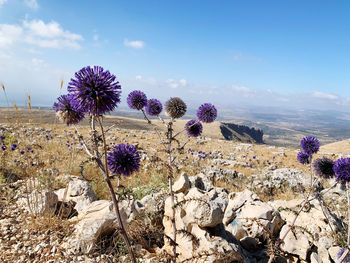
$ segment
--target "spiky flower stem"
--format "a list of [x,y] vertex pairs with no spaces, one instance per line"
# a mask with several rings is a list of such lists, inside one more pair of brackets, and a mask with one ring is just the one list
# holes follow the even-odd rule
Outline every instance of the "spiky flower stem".
[[[121,217],[118,200],[112,184],[110,179],[107,161],[107,146],[105,136],[105,131],[104,131],[101,119],[97,116],[92,115],[91,118],[92,140],[93,144],[93,149],[94,153],[91,153],[82,136],[76,127],[75,128],[78,134],[80,142],[82,143],[84,149],[91,159],[95,161],[102,172],[105,178],[112,200],[115,211],[117,218],[118,224],[122,235],[124,239],[132,262],[135,263],[137,262],[131,244]],[[103,142],[104,155],[105,159],[105,164],[103,164],[98,151],[98,144],[97,133],[95,125],[95,119],[97,119],[99,123],[101,130]]]
[[289,226],[289,227],[285,233],[282,237],[277,243],[274,248],[273,254],[270,257],[268,263],[272,263],[275,257],[275,252],[283,242],[287,236],[290,231],[291,231],[295,224],[297,219],[304,208],[310,201],[311,200],[310,197],[313,187],[314,184],[312,166],[312,156],[310,159],[310,163],[311,181],[310,188],[305,199],[301,204],[301,206],[299,210],[297,212],[293,220]]
[[[348,213],[348,226],[347,243],[347,247],[348,245],[349,247],[350,241],[350,200],[349,183],[346,184],[347,190],[347,195]],[[346,258],[350,251],[348,247],[346,249],[342,255],[339,259],[337,263],[342,263],[345,258]]]
[[172,262],[175,263],[176,261],[177,256],[176,251],[176,232],[175,211],[174,193],[172,188],[173,182],[172,164],[171,147],[172,142],[173,138],[172,134],[173,132],[173,122],[171,119],[168,124],[168,149],[169,169],[169,174],[168,178],[169,182],[169,190],[171,203],[172,211],[172,217],[171,219],[172,223],[173,235],[172,239],[173,251],[173,257]]
[[[168,161],[169,169],[168,182],[170,198],[172,210],[172,219],[171,217],[173,234],[171,241],[171,245],[173,246],[173,254],[172,263],[176,263],[177,254],[176,251],[176,245],[177,247],[176,238],[176,231],[177,233],[175,218],[175,204],[173,188],[173,176],[172,165],[176,158],[172,158],[172,153],[171,155],[172,150],[171,145],[172,147],[172,141],[176,138],[174,137],[180,134],[180,133],[184,131],[184,130],[178,133],[173,136],[173,119],[172,119],[167,123],[159,116],[160,121],[167,127],[167,132],[168,146],[166,150],[168,155]],[[145,119],[148,123],[148,124],[152,125],[151,121],[147,116],[144,110],[142,108],[141,111],[143,114]],[[161,141],[162,141],[159,131],[155,129]],[[187,142],[186,142],[184,146],[183,147],[185,146]]]
[[124,224],[123,224],[119,208],[118,200],[117,200],[115,192],[109,176],[109,173],[107,161],[107,147],[104,130],[103,127],[100,117],[97,117],[101,130],[103,142],[103,145],[105,162],[104,166],[106,167],[105,170],[104,174],[105,180],[108,186],[109,191],[112,198],[113,203],[117,217],[117,219],[120,229],[122,235],[125,241],[129,254],[130,257],[133,263],[137,263],[131,243],[126,231]]
[[328,210],[326,204],[325,206],[324,201],[320,195],[317,198],[318,201],[321,208],[323,214],[328,223],[329,226],[332,232],[335,234],[335,232],[332,225],[327,213],[330,211]]

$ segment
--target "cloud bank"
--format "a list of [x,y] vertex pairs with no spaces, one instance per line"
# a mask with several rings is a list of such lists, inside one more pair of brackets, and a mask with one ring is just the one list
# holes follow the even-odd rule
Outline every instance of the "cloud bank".
[[9,48],[16,44],[22,43],[40,47],[43,48],[53,48],[58,49],[69,48],[77,50],[81,48],[80,42],[84,39],[80,34],[76,34],[62,28],[59,23],[53,21],[46,23],[41,20],[24,20],[21,25],[5,24],[0,24],[0,49],[5,48]]

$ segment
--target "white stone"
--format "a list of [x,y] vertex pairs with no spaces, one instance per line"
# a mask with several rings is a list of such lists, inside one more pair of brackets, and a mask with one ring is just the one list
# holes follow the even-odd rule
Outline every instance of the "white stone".
[[[175,195],[175,201],[180,204],[175,206],[175,218],[176,228],[181,231],[177,233],[177,249],[179,263],[184,260],[201,263],[208,262],[218,262],[226,256],[232,256],[229,261],[242,262],[248,262],[236,240],[225,231],[222,224],[223,215],[228,202],[226,192],[220,188],[216,188],[208,184],[204,187],[200,184],[197,185],[193,184],[186,195],[181,192]],[[166,236],[173,238],[172,221],[171,222],[173,207],[169,196],[164,203],[165,215],[163,219],[164,232]],[[165,238],[165,244],[164,249],[171,254],[172,250],[169,240]],[[217,259],[213,256],[205,257],[200,257],[197,255],[219,252]],[[200,190],[204,188],[205,188],[210,189],[210,192]]]
[[92,202],[98,199],[95,194],[90,184],[86,181],[75,178],[73,178],[69,183],[67,187],[68,188],[63,188],[56,191],[55,192],[58,196],[58,200],[62,202],[66,202],[73,201],[75,204],[74,208],[78,213],[78,214],[82,213],[85,208]]
[[312,252],[310,257],[311,261],[311,263],[323,263],[322,259],[321,259],[317,253],[313,252]]
[[[307,256],[307,254],[311,248],[311,244],[310,244],[308,236],[304,233],[304,231],[299,228],[293,228],[295,229],[289,231],[281,246],[281,249],[289,253],[298,255],[301,259],[306,260]],[[286,225],[282,227],[280,234],[280,239],[283,239],[282,238],[289,229],[289,225]]]
[[54,214],[56,210],[58,201],[58,197],[57,196],[54,192],[47,190],[39,191],[35,189],[32,193],[28,194],[26,197],[18,199],[18,205],[23,207],[26,210],[36,215],[41,214]]
[[[243,192],[229,194],[229,202],[224,215],[223,222],[226,230],[236,237],[244,245],[246,249],[255,250],[259,237],[268,238],[264,232],[267,230],[274,235],[280,230],[284,222],[278,212],[270,205],[260,200],[256,194],[248,190],[244,190]],[[256,239],[256,244],[254,244],[253,239]]]
[[[100,238],[106,235],[113,233],[118,227],[117,217],[114,209],[113,202],[106,200],[99,200],[91,203],[86,207],[78,217],[79,221],[75,228],[74,234],[65,245],[65,247],[72,247],[78,251],[80,250],[85,253],[89,253]],[[138,213],[135,207],[135,200],[123,200],[119,202],[119,209],[124,226],[127,230],[127,223],[131,221]]]
[[337,262],[338,259],[337,256],[338,253],[341,248],[342,247],[337,246],[333,246],[329,248],[328,251],[329,255],[334,262]]
[[177,181],[174,183],[173,188],[174,193],[178,193],[181,192],[185,193],[189,188],[190,187],[190,183],[188,177],[186,173],[182,173]]

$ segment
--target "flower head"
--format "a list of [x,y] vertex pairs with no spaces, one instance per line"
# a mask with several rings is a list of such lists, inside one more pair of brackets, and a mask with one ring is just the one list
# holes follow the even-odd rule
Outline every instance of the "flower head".
[[318,152],[320,145],[320,144],[317,138],[311,136],[307,136],[302,139],[300,144],[303,151],[305,153],[309,155],[311,155]]
[[128,95],[127,100],[128,106],[132,109],[140,110],[144,107],[145,107],[147,103],[147,99],[146,94],[141,91],[137,90],[133,91]]
[[1,149],[4,151],[7,149],[6,145],[2,145]]
[[73,94],[75,103],[78,109],[86,113],[100,115],[114,110],[117,105],[120,101],[121,87],[115,76],[108,71],[104,71],[102,67],[98,66],[91,67],[87,66],[75,73],[75,80],[73,77],[69,83],[68,90]]
[[74,99],[72,94],[67,94],[69,95],[63,95],[58,98],[58,102],[54,103],[53,108],[55,109],[57,117],[68,125],[79,123],[84,117],[84,113],[82,111],[78,110],[74,103]]
[[298,162],[302,164],[308,164],[310,163],[310,159],[311,159],[309,155],[303,152],[299,152],[297,156]]
[[199,120],[206,123],[210,123],[214,121],[216,119],[217,115],[217,111],[214,105],[213,105],[209,103],[205,103],[200,106],[197,112],[197,116]]
[[[342,256],[346,250],[346,248],[340,248],[337,254],[337,259],[339,260]],[[342,262],[346,263],[350,263],[350,252],[344,259]]]
[[128,176],[139,169],[140,165],[140,158],[139,154],[134,146],[127,144],[119,144],[113,148],[113,151],[108,153],[108,167],[113,173],[118,174],[122,174],[126,176]]
[[202,125],[199,121],[193,120],[191,120],[186,123],[185,128],[188,136],[193,137],[197,137],[201,135],[202,131]]
[[343,184],[347,182],[350,182],[350,158],[341,158],[336,161],[335,161],[334,165],[335,179]]
[[175,119],[177,118],[181,118],[186,112],[187,108],[187,106],[183,101],[183,100],[177,97],[172,97],[174,98],[170,98],[165,104],[165,111],[167,115]]
[[326,157],[322,157],[324,158],[319,158],[314,161],[313,164],[313,168],[315,172],[315,174],[326,179],[331,178],[334,176],[334,171],[333,169],[334,165],[334,161]]
[[162,110],[162,105],[160,101],[156,99],[151,99],[147,101],[146,110],[147,114],[148,114],[152,116],[156,116],[160,114]]
[[5,138],[5,135],[0,135],[0,139],[1,141],[5,140],[6,136]]
[[13,151],[17,148],[17,144],[15,143],[13,143],[11,147],[12,152]]

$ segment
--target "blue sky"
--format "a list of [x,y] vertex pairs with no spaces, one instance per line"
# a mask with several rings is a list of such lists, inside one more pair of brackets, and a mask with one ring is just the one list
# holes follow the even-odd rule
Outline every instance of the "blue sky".
[[[11,102],[24,103],[26,93],[31,93],[34,104],[51,105],[58,95],[65,92],[59,90],[60,79],[64,80],[65,86],[76,70],[87,65],[100,65],[116,74],[122,85],[124,102],[128,92],[134,89],[145,90],[150,97],[158,97],[163,101],[170,96],[179,96],[196,104],[205,100],[224,105],[279,106],[350,110],[350,81],[349,77],[350,61],[350,1],[208,1],[199,0],[169,1],[103,1],[0,0],[0,82],[5,84]],[[5,103],[4,94],[0,94],[0,106]]]

